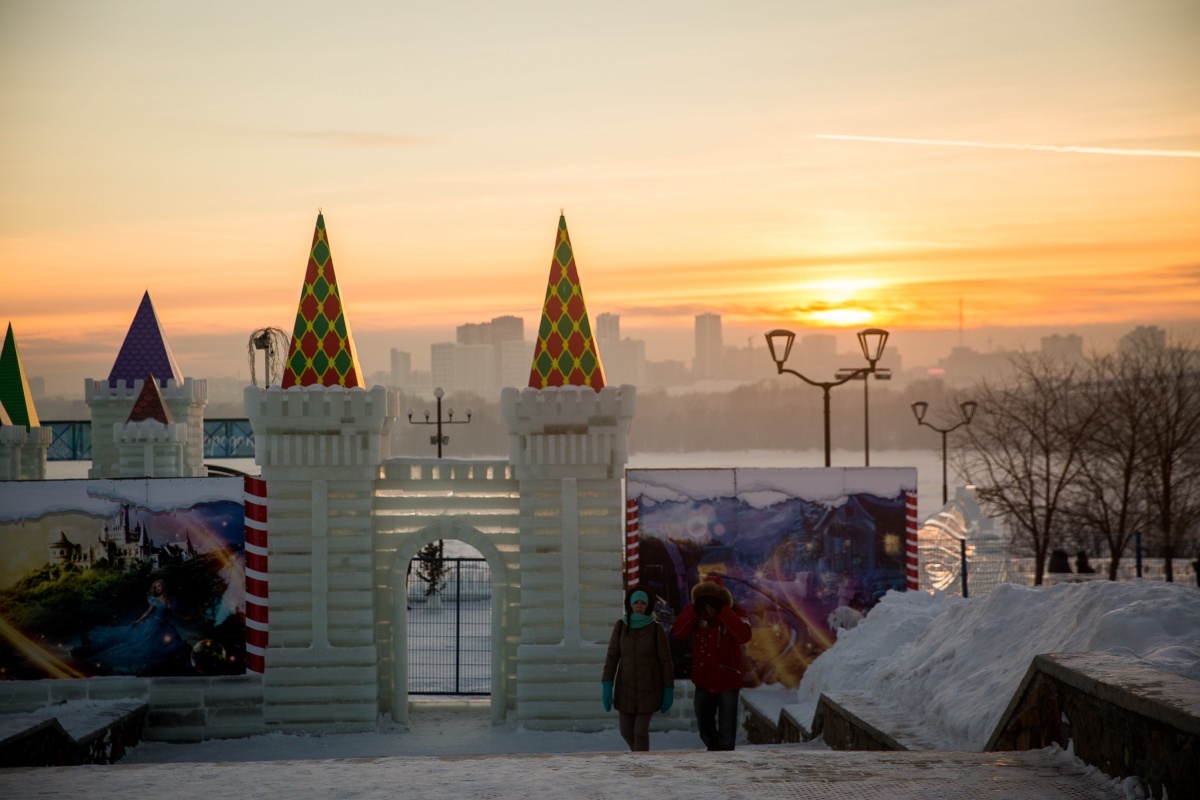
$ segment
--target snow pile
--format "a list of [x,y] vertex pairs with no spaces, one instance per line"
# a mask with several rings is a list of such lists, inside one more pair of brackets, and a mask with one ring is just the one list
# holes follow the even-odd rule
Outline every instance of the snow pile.
[[807,671],[798,691],[797,719],[811,719],[822,691],[855,690],[866,692],[878,702],[909,714],[916,725],[924,721],[925,738],[948,750],[982,750],[1035,655],[1044,653],[1098,651],[1132,659],[1200,681],[1200,593],[1195,586],[1160,583],[1095,582],[1039,587],[999,586],[984,597],[973,598],[910,592],[889,592],[858,627],[841,633],[836,644],[820,656]]

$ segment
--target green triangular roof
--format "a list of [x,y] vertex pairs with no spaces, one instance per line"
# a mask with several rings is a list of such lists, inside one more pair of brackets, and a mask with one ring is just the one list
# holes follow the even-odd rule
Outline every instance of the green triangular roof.
[[542,316],[530,374],[530,387],[537,389],[567,385],[588,386],[599,392],[605,385],[603,368],[598,347],[590,323],[564,216],[560,215]]
[[7,414],[11,425],[22,425],[27,428],[40,427],[40,422],[30,390],[13,332],[11,323],[9,323],[2,350],[0,350],[0,402]]

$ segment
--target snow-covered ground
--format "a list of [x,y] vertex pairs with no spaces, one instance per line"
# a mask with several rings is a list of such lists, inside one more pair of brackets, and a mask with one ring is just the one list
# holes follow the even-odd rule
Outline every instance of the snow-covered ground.
[[[964,600],[959,596],[908,592],[888,594],[855,630],[843,631],[837,643],[814,662],[797,692],[793,712],[799,720],[810,720],[822,690],[851,689],[867,692],[880,703],[906,712],[910,720],[923,720],[922,738],[948,750],[980,751],[1034,657],[1038,653],[1095,651],[1136,659],[1200,681],[1200,590],[1193,586],[1153,582],[1115,583],[1105,581],[1034,588],[1002,585],[986,596]],[[524,730],[514,720],[500,726],[490,726],[487,700],[429,700],[416,703],[408,730],[382,721],[379,732],[316,737],[277,735],[185,745],[145,742],[130,752],[124,763],[146,763],[467,754],[616,752],[626,749],[615,729],[599,733],[547,733]],[[653,749],[686,750],[702,747],[693,733],[653,733]]]
[[[998,759],[987,754],[855,754],[826,752],[820,743],[780,748],[739,746],[739,754],[705,754],[694,732],[653,732],[651,748],[677,755],[615,760],[626,748],[615,730],[593,733],[538,732],[523,729],[515,720],[492,727],[487,700],[437,700],[417,702],[407,729],[382,720],[377,732],[321,736],[271,735],[186,745],[145,742],[131,750],[119,766],[0,771],[0,794],[42,786],[48,793],[84,791],[95,797],[149,796],[178,780],[207,796],[226,794],[252,800],[280,797],[317,797],[335,789],[339,795],[368,797],[432,795],[558,797],[561,789],[597,780],[578,796],[621,797],[652,791],[658,799],[756,796],[768,774],[780,790],[795,785],[798,797],[1064,797],[1062,781],[1075,781],[1069,796],[1124,797],[1122,782],[1110,780],[1056,749]],[[980,599],[906,592],[890,594],[811,666],[791,708],[799,719],[810,718],[821,690],[854,688],[923,722],[922,738],[950,750],[980,750],[1036,653],[1093,650],[1138,660],[1200,681],[1200,590],[1193,586],[1153,582],[1111,583],[1106,581],[1032,588],[1003,585]],[[644,783],[669,775],[674,782]]]

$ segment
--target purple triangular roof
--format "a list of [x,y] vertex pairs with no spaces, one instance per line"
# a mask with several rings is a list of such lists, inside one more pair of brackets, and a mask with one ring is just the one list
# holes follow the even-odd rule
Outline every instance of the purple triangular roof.
[[147,291],[144,295],[108,378],[109,386],[116,388],[121,381],[130,385],[152,373],[157,377],[160,384],[164,386],[169,378],[179,384],[183,384],[183,377]]

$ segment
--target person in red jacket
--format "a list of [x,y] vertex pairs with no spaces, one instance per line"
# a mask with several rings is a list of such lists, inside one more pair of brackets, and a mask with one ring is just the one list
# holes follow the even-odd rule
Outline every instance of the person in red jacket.
[[738,702],[743,680],[744,658],[743,645],[751,639],[751,628],[746,611],[734,602],[720,575],[711,574],[691,589],[692,603],[683,609],[672,626],[672,635],[678,639],[692,638],[692,663],[691,680],[695,686],[694,705],[700,736],[708,750],[734,750],[737,730]]

